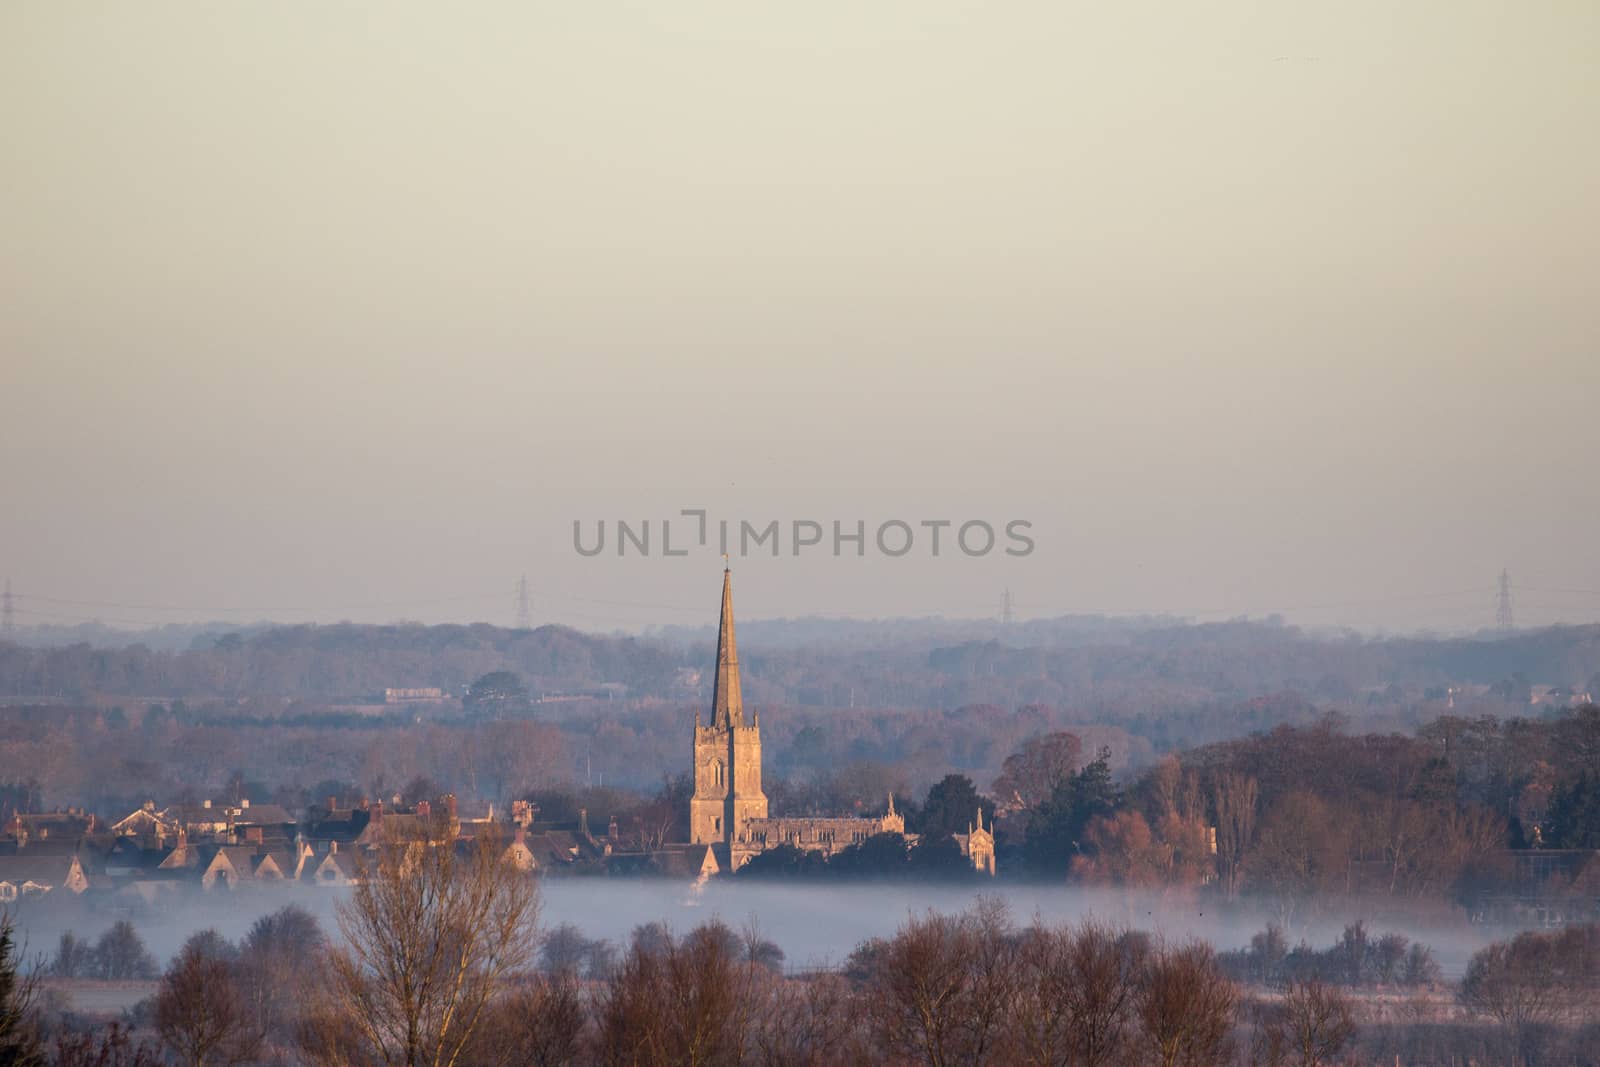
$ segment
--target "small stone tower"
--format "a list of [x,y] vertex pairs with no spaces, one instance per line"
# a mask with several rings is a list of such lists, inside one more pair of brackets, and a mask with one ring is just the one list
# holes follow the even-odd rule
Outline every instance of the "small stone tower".
[[695,790],[690,803],[690,842],[722,846],[720,861],[731,862],[731,850],[749,819],[766,819],[768,806],[761,784],[761,749],[758,714],[747,726],[742,702],[731,596],[731,571],[725,569],[723,586],[711,725],[703,726],[697,710],[693,744]]

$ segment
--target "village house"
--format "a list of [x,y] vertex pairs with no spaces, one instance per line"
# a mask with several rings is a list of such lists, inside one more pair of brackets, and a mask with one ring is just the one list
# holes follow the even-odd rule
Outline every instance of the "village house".
[[77,808],[70,808],[65,810],[46,813],[16,813],[7,822],[0,850],[20,851],[32,844],[67,841],[75,843],[96,832],[96,819],[94,815]]
[[197,804],[178,804],[157,811],[154,801],[146,800],[140,808],[112,825],[111,832],[121,837],[135,838],[161,845],[175,840],[180,831],[194,842],[213,841],[223,843],[262,843],[287,841],[295,832],[297,819],[276,803],[253,806],[248,799],[241,799],[236,806],[205,800]]
[[82,895],[89,887],[89,882],[78,856],[74,853],[18,854],[0,856],[0,903],[10,903],[29,897],[41,896],[56,891]]
[[304,881],[320,887],[338,888],[356,885],[360,879],[360,864],[350,849],[340,850],[337,842],[331,842],[329,851],[313,865],[309,857],[306,863]]

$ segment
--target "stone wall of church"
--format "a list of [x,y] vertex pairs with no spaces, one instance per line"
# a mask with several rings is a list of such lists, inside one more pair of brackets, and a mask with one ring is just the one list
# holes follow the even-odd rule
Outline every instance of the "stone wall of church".
[[732,733],[732,751],[733,785],[730,824],[735,834],[751,820],[767,818],[768,802],[762,789],[762,756],[759,726],[733,726]]
[[807,851],[818,851],[830,855],[861,842],[878,833],[902,831],[885,828],[886,818],[779,817],[755,819],[743,824],[737,843],[749,852],[759,852],[777,848],[785,844]]
[[732,777],[729,766],[732,756],[730,732],[724,729],[697,726],[694,731],[694,792],[690,802],[690,841],[694,844],[718,844],[726,842],[729,836],[729,801]]

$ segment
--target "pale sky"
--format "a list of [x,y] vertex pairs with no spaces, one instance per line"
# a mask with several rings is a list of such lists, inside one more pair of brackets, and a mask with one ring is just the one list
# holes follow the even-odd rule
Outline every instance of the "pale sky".
[[528,574],[535,618],[587,627],[713,621],[721,560],[709,549],[681,559],[577,556],[572,520],[659,519],[697,505],[734,520],[1028,519],[1038,547],[1027,557],[736,558],[741,614],[992,615],[1009,586],[1020,616],[1155,609],[1210,618],[1280,611],[1302,623],[1461,628],[1491,622],[1495,576],[1511,569],[1520,623],[1600,619],[1600,135],[1600,3],[1169,3],[73,3],[13,0],[0,7],[0,577],[13,580],[22,623],[230,618],[511,621],[513,582]]

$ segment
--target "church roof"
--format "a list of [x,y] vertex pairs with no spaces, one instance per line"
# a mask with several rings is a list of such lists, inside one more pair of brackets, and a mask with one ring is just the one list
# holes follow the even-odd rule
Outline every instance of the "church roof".
[[744,725],[742,698],[738,666],[731,592],[731,571],[725,568],[717,649],[717,666],[714,685],[712,727],[724,728]]

